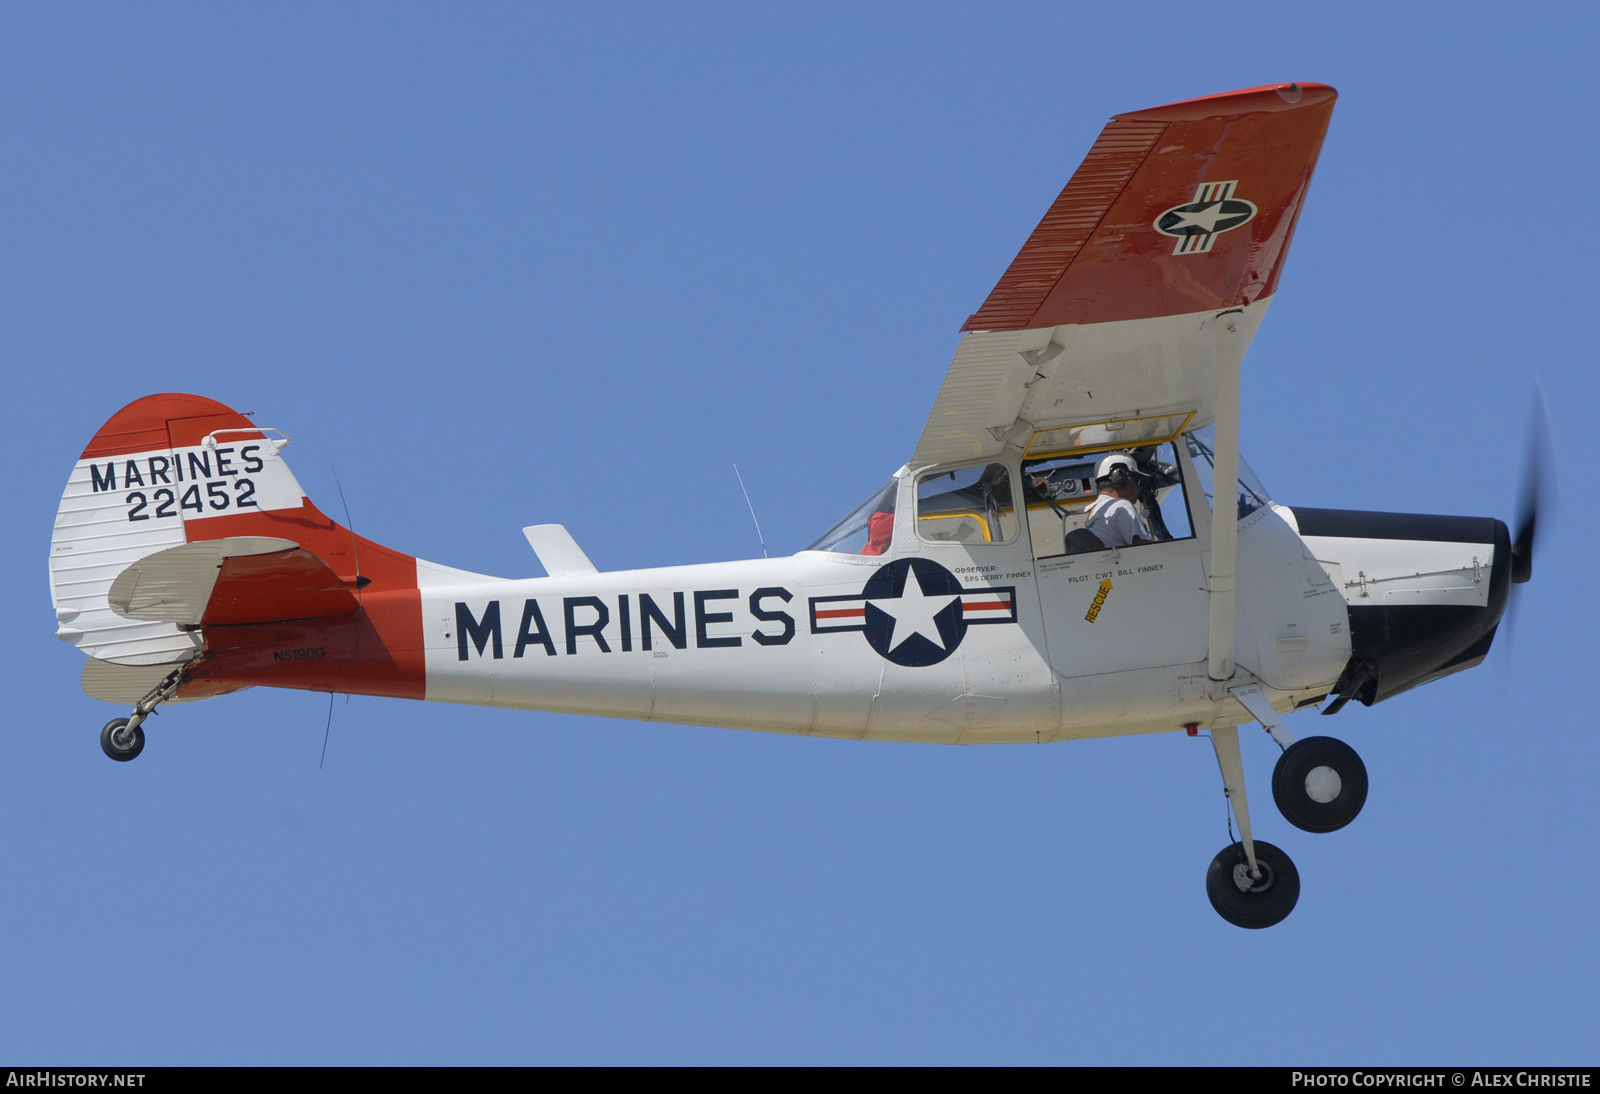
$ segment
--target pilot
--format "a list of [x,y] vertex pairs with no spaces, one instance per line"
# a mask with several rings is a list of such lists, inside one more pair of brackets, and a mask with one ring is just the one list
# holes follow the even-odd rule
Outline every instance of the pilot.
[[1152,542],[1154,538],[1147,520],[1136,504],[1142,489],[1143,477],[1132,457],[1122,454],[1113,454],[1102,459],[1097,467],[1095,481],[1099,496],[1090,509],[1085,528],[1094,534],[1106,548],[1116,548]]

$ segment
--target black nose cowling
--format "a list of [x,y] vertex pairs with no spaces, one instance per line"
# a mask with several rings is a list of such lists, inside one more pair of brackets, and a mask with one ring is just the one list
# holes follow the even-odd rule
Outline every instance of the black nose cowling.
[[1351,540],[1372,539],[1483,544],[1492,546],[1493,556],[1487,602],[1484,606],[1394,604],[1348,605],[1353,653],[1334,690],[1338,697],[1323,713],[1336,713],[1353,697],[1367,706],[1415,687],[1477,665],[1487,655],[1505,609],[1514,566],[1511,538],[1506,524],[1498,519],[1294,508],[1301,536]]

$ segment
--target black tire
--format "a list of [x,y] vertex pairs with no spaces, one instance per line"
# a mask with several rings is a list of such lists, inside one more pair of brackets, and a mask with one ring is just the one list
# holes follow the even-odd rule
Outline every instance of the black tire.
[[112,720],[103,728],[100,738],[101,748],[109,758],[121,762],[129,761],[137,757],[142,751],[146,740],[141,726],[135,726],[132,731],[132,742],[125,748],[119,748],[113,737],[129,723],[130,719],[125,717]]
[[[1274,799],[1281,813],[1291,824],[1305,831],[1319,833],[1335,831],[1349,824],[1363,808],[1368,792],[1368,775],[1358,754],[1342,741],[1329,737],[1318,736],[1297,741],[1280,756],[1274,771],[1272,782]],[[1326,771],[1337,775],[1337,793],[1328,801],[1318,801],[1307,784],[1314,772],[1324,784],[1321,793],[1326,794],[1333,784]]]
[[1261,929],[1275,925],[1288,916],[1297,903],[1300,887],[1298,872],[1289,856],[1273,845],[1257,839],[1254,849],[1261,876],[1248,890],[1240,890],[1236,877],[1249,880],[1247,860],[1242,842],[1231,844],[1214,858],[1208,870],[1206,882],[1207,895],[1214,909],[1231,924],[1246,929]]

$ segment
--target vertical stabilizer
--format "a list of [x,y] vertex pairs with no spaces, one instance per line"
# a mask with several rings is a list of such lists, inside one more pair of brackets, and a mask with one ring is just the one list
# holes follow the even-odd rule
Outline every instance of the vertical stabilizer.
[[306,496],[280,455],[285,440],[271,440],[245,417],[212,400],[193,395],[163,394],[140,399],[119,411],[95,435],[72,470],[58,511],[51,543],[50,579],[59,637],[98,659],[125,665],[169,664],[192,659],[199,651],[199,637],[171,622],[126,618],[114,611],[107,599],[113,582],[126,568],[148,555],[201,539],[221,538],[207,532],[223,518],[302,508]]
[[[420,605],[415,558],[364,539],[324,515],[307,497],[282,457],[287,437],[203,396],[170,393],[148,396],[125,406],[97,432],[74,467],[59,507],[51,546],[50,577],[59,637],[101,662],[130,668],[202,661],[186,673],[194,691],[225,689],[258,683],[420,698],[423,694]],[[320,654],[313,673],[287,670],[283,645],[313,642]],[[293,637],[278,620],[298,619]],[[223,540],[212,550],[193,546]]]

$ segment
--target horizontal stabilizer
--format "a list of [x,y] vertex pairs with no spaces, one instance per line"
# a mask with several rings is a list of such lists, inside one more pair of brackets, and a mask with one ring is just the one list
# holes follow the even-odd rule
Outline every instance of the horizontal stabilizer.
[[[176,666],[172,664],[144,665],[119,665],[90,656],[85,662],[81,675],[81,682],[84,692],[91,698],[124,706],[136,704],[167,676]],[[198,701],[198,698],[188,698],[181,695],[167,701],[173,703]]]
[[129,566],[113,581],[108,598],[112,610],[128,619],[171,622],[184,626],[266,623],[346,615],[359,607],[352,584],[339,577],[325,561],[291,541],[270,537],[234,537],[190,543],[150,555]]
[[522,530],[548,575],[554,577],[572,574],[589,574],[599,572],[564,526],[559,524],[546,524],[526,527]]
[[163,621],[187,625],[200,624],[226,558],[284,551],[299,546],[291,541],[268,537],[234,537],[186,544],[148,555],[124,569],[112,582],[107,598],[112,610],[124,618],[145,621]]
[[345,582],[319,556],[290,544],[291,549],[265,554],[229,557],[223,562],[202,621],[206,626],[268,623],[342,616],[357,611],[359,604],[353,584]]

